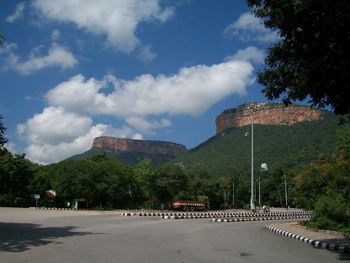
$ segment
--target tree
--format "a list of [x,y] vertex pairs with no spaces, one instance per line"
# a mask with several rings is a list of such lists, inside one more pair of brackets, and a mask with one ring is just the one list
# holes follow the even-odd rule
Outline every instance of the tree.
[[24,158],[24,155],[13,155],[6,149],[2,149],[0,152],[0,206],[25,206],[29,204],[30,200],[30,195],[28,185],[33,175],[32,167],[32,163]]
[[341,127],[341,128],[337,130],[337,145],[338,151],[341,151],[349,157],[350,155],[350,127]]
[[7,142],[7,140],[4,134],[6,129],[3,125],[2,120],[3,119],[1,115],[0,116],[0,150]]
[[3,45],[5,41],[5,38],[3,34],[1,32],[0,35],[0,45]]
[[270,48],[265,62],[266,66],[258,75],[258,82],[264,86],[263,91],[268,99],[282,98],[285,103],[289,104],[294,101],[309,98],[313,106],[321,107],[328,106],[332,107],[335,113],[341,114],[350,112],[350,65],[350,53],[349,49],[350,43],[350,0],[324,0],[320,1],[310,0],[282,0],[278,1],[258,0],[247,0],[249,6],[253,8],[253,12],[256,16],[264,19],[264,23],[267,28],[277,29],[281,39]]

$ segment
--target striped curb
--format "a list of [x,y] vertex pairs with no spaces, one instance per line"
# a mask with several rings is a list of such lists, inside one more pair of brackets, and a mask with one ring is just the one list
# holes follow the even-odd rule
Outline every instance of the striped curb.
[[293,216],[310,216],[313,214],[310,212],[296,212],[262,213],[230,213],[210,212],[206,213],[200,212],[159,212],[155,213],[145,212],[137,212],[127,211],[122,214],[124,216],[160,216],[162,217],[167,216],[169,217],[174,216],[187,218],[191,217],[196,218],[243,218],[252,217],[256,218],[263,217],[275,217],[280,216],[278,217]]
[[317,248],[325,249],[342,253],[350,253],[350,245],[341,245],[334,243],[326,241],[320,240],[315,240],[311,239],[285,231],[278,229],[278,228],[267,225],[266,224],[265,228],[270,231],[276,233],[285,237],[291,238],[311,245]]
[[311,217],[309,215],[305,215],[303,216],[288,216],[270,217],[261,217],[255,218],[257,217],[249,218],[233,218],[235,219],[227,218],[219,218],[213,219],[210,221],[218,223],[239,222],[243,222],[262,221],[278,220],[297,219],[307,219]]

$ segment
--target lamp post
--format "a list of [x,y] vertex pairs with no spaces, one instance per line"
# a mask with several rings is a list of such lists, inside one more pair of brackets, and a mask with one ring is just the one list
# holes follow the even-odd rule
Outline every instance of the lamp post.
[[[250,208],[251,210],[255,210],[254,193],[254,117],[255,119],[254,112],[254,104],[251,104],[252,115],[251,130],[251,191],[250,204]],[[246,131],[245,136],[247,136],[250,134],[247,132]]]
[[[261,206],[261,194],[260,189],[261,191],[260,186],[260,173],[259,176],[258,182],[259,186],[258,185],[259,189],[259,209]],[[268,171],[268,168],[266,163],[262,163],[261,166],[261,172]]]
[[251,210],[255,210],[254,195],[254,110],[252,107],[252,115],[251,132],[251,193],[250,204],[250,208]]

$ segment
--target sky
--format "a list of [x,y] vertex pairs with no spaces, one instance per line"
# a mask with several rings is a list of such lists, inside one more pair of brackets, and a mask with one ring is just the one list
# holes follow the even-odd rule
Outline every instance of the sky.
[[14,153],[25,153],[27,158],[34,162],[45,164],[57,162],[90,149],[94,138],[100,136],[111,136],[136,139],[168,141],[184,144],[189,150],[215,135],[215,119],[223,110],[253,101],[266,101],[261,91],[262,87],[255,80],[257,71],[262,70],[267,48],[278,39],[278,34],[264,28],[262,22],[251,14],[246,2],[242,0],[102,0],[36,0],[24,1],[2,0],[0,4],[0,31],[6,38],[4,45],[0,47],[0,81],[1,85],[0,112],[9,142],[6,147]]

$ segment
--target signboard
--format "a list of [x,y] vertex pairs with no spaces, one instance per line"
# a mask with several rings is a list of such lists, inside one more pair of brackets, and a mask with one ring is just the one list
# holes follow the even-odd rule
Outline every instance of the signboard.
[[40,195],[38,194],[34,194],[34,199],[38,200],[39,198],[40,200]]

